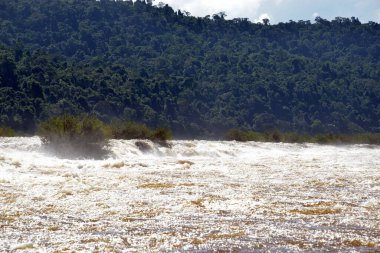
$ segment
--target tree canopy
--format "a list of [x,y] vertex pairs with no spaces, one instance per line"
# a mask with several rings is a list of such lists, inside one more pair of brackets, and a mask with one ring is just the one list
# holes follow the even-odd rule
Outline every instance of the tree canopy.
[[184,11],[174,11],[170,6],[162,4],[154,6],[151,1],[69,0],[20,0],[16,1],[0,0],[0,124],[21,131],[33,131],[38,123],[53,116],[68,114],[89,114],[108,122],[116,119],[137,121],[155,127],[159,126],[171,128],[176,137],[218,137],[228,129],[239,128],[243,130],[262,131],[277,129],[281,131],[293,131],[301,133],[345,133],[380,132],[380,25],[374,22],[362,24],[357,18],[338,17],[330,21],[317,16],[315,23],[308,21],[291,21],[274,25],[253,23],[244,18],[225,20],[226,13],[222,12],[204,18],[194,17]]

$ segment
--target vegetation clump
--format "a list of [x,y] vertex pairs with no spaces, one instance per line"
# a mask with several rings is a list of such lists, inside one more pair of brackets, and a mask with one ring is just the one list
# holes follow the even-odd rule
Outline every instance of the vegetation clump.
[[149,138],[151,134],[151,130],[144,124],[140,124],[135,122],[129,121],[125,121],[127,122],[119,122],[112,125],[112,137],[116,139],[149,139]]
[[120,139],[146,139],[154,141],[161,145],[170,145],[166,142],[172,138],[171,131],[166,128],[160,128],[153,130],[147,127],[146,125],[133,122],[120,122],[112,124],[107,124],[95,117],[87,116],[82,117],[65,114],[66,115],[51,118],[41,123],[37,132],[43,143],[63,156],[71,156],[75,155],[82,156],[104,156],[106,153],[105,147],[109,138]]
[[167,145],[167,141],[172,139],[172,134],[169,128],[163,128],[151,129],[144,124],[140,124],[135,122],[128,121],[126,122],[119,122],[111,125],[112,137],[116,139],[146,139],[151,140],[158,143],[162,145]]
[[13,130],[9,128],[5,127],[0,127],[0,137],[14,137],[16,134],[17,133]]
[[74,116],[65,114],[65,115],[51,118],[41,123],[38,130],[38,134],[41,138],[43,143],[48,146],[51,147],[62,156],[83,156],[87,157],[90,156],[97,157],[106,155],[105,146],[110,135],[108,126],[97,118],[88,116],[82,117]]
[[237,129],[230,129],[225,135],[225,140],[233,140],[243,142],[249,141],[268,142],[275,142],[298,143],[305,143],[303,142],[326,144],[337,144],[341,143],[354,144],[380,144],[380,134],[371,134],[367,133],[357,134],[333,134],[331,133],[314,135],[310,135],[294,133],[283,133],[278,131],[264,132],[244,131]]

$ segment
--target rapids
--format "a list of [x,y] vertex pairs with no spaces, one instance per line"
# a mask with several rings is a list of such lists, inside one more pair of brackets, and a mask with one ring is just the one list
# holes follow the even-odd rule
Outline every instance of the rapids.
[[25,138],[0,138],[0,252],[215,252],[219,251],[236,252],[253,252],[340,251],[363,252],[380,251],[380,147],[367,145],[345,145],[337,146],[310,144],[259,143],[255,142],[244,143],[211,141],[172,141],[172,147],[162,147],[145,140],[147,151],[143,152],[135,145],[136,141],[110,140],[108,158],[102,160],[88,159],[65,159],[58,157],[41,145],[39,137]]

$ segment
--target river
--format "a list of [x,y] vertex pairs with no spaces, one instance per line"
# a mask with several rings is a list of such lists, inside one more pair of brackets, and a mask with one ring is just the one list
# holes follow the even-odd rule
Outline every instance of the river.
[[172,141],[172,147],[162,147],[144,140],[148,148],[144,153],[135,145],[136,141],[111,140],[108,147],[109,153],[107,158],[101,160],[89,159],[65,159],[58,157],[44,147],[38,137],[19,138],[0,138],[0,252],[231,252],[269,252],[336,251],[367,252],[380,250],[380,147],[368,145],[334,145],[203,141]]

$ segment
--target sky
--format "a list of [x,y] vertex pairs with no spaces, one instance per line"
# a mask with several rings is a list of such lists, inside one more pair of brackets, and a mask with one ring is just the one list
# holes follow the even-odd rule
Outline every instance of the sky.
[[199,16],[203,17],[207,15],[211,15],[223,11],[227,14],[227,19],[239,18],[248,18],[253,22],[259,22],[264,18],[269,18],[271,24],[275,24],[281,22],[304,20],[309,20],[314,21],[315,17],[319,16],[325,19],[331,20],[337,17],[358,17],[361,22],[365,23],[369,21],[380,23],[380,0],[157,0],[153,3],[163,2],[168,4],[176,10],[178,9],[190,12],[192,16]]

